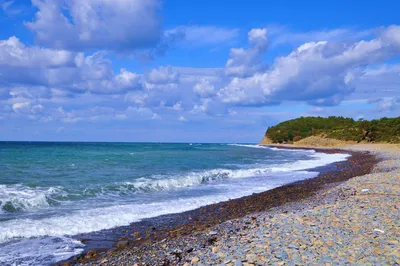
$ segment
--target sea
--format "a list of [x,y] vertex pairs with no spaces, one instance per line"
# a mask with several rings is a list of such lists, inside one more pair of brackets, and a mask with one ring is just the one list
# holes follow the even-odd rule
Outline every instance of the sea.
[[349,155],[343,154],[325,154],[310,150],[285,150],[250,144],[157,143],[100,143],[78,142],[0,142],[0,265],[48,265],[81,253],[85,247],[74,235],[122,226],[148,218],[187,211],[203,206],[266,191],[285,184],[317,176],[318,172],[315,168],[346,160]]

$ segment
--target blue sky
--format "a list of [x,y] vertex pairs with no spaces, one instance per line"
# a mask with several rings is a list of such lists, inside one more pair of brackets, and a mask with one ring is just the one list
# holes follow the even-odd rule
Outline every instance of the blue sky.
[[192,142],[256,142],[260,140],[267,127],[284,120],[311,115],[338,115],[368,119],[399,116],[400,111],[400,20],[398,13],[400,6],[398,1],[277,1],[235,1],[87,0],[23,0],[19,1],[0,1],[0,140],[125,141]]

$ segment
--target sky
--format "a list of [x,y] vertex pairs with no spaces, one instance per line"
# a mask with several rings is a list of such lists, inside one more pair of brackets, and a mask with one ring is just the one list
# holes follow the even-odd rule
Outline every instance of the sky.
[[366,0],[341,1],[272,1],[250,0],[245,1],[173,0],[19,0],[0,0],[0,140],[41,141],[206,142],[238,142],[255,143],[261,140],[267,128],[280,122],[302,116],[329,116],[333,115],[367,119],[400,116],[400,1],[393,0],[373,1]]

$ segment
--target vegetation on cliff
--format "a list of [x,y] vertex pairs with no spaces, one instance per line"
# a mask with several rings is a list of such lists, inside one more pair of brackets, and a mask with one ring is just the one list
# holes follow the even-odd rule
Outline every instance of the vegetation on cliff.
[[369,121],[361,119],[357,121],[351,118],[338,117],[334,116],[331,116],[326,118],[320,117],[303,117],[283,122],[275,126],[269,127],[265,135],[269,139],[274,143],[292,143],[311,136],[319,136],[346,141],[369,142],[381,142],[400,143],[400,117],[394,118],[383,118]]

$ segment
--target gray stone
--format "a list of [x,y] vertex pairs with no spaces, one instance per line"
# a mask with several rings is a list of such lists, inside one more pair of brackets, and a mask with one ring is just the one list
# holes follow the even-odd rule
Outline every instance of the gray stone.
[[243,265],[241,260],[236,260],[235,262],[235,266],[242,266]]

